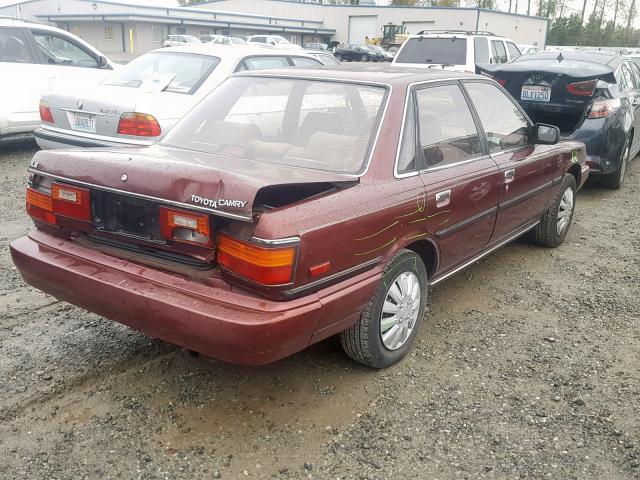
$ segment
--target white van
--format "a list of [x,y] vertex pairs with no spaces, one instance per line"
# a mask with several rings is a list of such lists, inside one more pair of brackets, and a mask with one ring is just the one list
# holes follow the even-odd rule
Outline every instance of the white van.
[[402,44],[391,65],[430,68],[440,68],[452,70],[475,72],[475,64],[500,63],[505,63],[520,55],[520,51],[516,45],[511,39],[495,35],[489,32],[447,31],[436,31],[426,30],[410,37]]

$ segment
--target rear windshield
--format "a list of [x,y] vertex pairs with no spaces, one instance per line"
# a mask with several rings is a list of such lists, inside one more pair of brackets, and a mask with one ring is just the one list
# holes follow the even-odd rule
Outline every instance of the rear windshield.
[[172,129],[162,142],[163,144],[232,157],[245,158],[263,162],[354,174],[363,170],[371,143],[379,123],[386,97],[386,89],[368,85],[283,78],[253,77],[231,77],[203,101]]
[[400,63],[429,64],[462,65],[466,65],[466,39],[453,37],[449,38],[421,38],[408,39],[397,56],[395,62]]
[[141,56],[131,62],[104,81],[105,85],[114,85],[134,88],[147,87],[153,90],[189,94],[193,94],[202,83],[208,77],[218,64],[220,59],[216,57],[192,54],[167,52],[154,52]]

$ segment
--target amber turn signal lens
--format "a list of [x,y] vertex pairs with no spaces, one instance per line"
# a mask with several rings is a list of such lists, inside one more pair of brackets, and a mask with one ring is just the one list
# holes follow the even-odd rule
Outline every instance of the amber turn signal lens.
[[227,270],[262,285],[277,285],[291,283],[296,255],[296,246],[276,247],[263,247],[238,240],[225,235],[218,235],[217,255],[218,263]]
[[30,188],[27,188],[26,197],[26,208],[28,215],[35,219],[41,220],[54,225],[57,223],[56,218],[52,211],[52,198],[48,195],[36,191]]

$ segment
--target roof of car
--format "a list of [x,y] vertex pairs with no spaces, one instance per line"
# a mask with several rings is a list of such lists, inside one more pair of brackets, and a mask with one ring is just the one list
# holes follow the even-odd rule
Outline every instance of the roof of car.
[[277,49],[270,46],[259,44],[228,44],[206,43],[197,43],[170,47],[158,48],[153,52],[170,52],[193,53],[204,55],[219,56],[233,56],[242,57],[250,55],[276,55],[280,56],[285,55],[308,56],[307,51],[297,48],[287,49],[279,48]]
[[15,18],[5,17],[0,17],[0,27],[36,27],[41,29],[52,30],[60,30],[59,28],[49,25],[34,21],[27,20]]
[[337,65],[318,68],[306,68],[302,70],[298,68],[286,68],[274,70],[264,70],[238,73],[238,75],[285,77],[292,77],[309,79],[347,81],[363,83],[377,83],[400,87],[413,83],[430,81],[465,78],[482,78],[486,80],[488,78],[469,73],[445,70],[397,67],[381,67],[373,65],[369,66],[359,65],[355,67],[348,65]]

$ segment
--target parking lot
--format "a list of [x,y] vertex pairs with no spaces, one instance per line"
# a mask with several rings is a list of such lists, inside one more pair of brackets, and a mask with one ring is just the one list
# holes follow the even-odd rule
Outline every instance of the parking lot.
[[257,368],[232,366],[188,352],[57,300],[25,285],[9,258],[8,243],[32,228],[23,206],[27,163],[36,150],[32,142],[1,146],[0,273],[0,478],[92,479],[97,478],[344,478],[353,479],[412,478],[640,478],[640,319],[640,161],[631,162],[625,186],[616,192],[589,185],[579,194],[575,223],[564,245],[554,251],[533,247],[519,240],[430,291],[429,312],[412,353],[402,363],[383,371],[370,370],[346,358],[335,339],[329,339],[281,362]]

